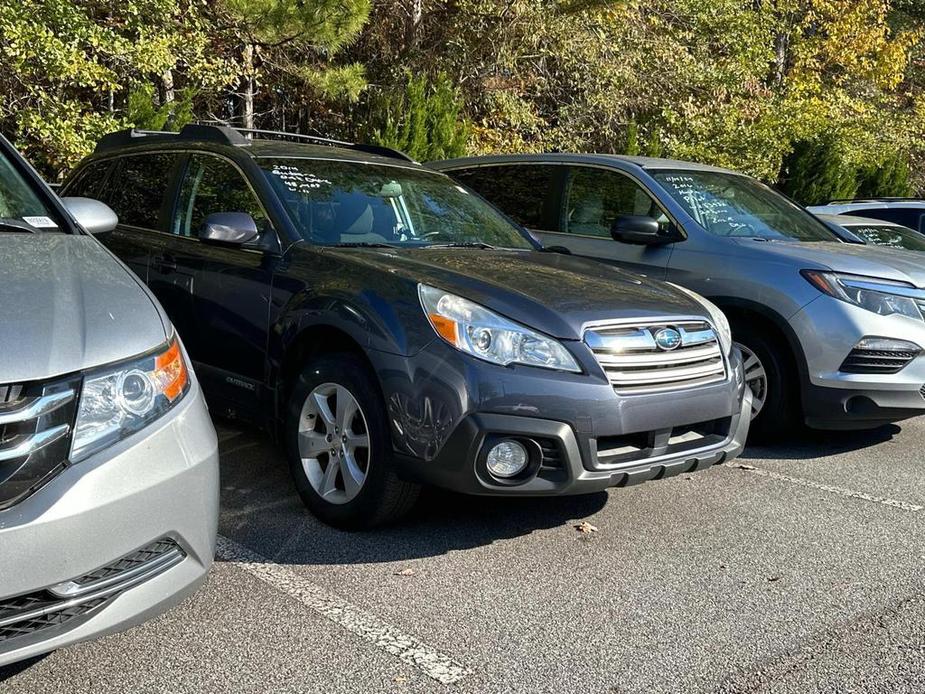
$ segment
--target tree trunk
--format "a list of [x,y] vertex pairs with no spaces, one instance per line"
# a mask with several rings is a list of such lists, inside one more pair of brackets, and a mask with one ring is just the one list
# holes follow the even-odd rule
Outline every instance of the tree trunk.
[[418,29],[422,19],[423,13],[423,0],[411,0],[411,6],[408,15],[408,20],[405,29],[405,50],[413,48],[417,41]]
[[244,72],[244,79],[242,100],[243,104],[243,122],[244,128],[250,129],[254,129],[254,100],[256,87],[255,64],[254,56],[255,48],[252,43],[247,43],[244,48],[243,52]]
[[172,69],[168,68],[161,74],[161,91],[162,103],[166,104],[175,101],[175,96],[174,78],[173,76]]

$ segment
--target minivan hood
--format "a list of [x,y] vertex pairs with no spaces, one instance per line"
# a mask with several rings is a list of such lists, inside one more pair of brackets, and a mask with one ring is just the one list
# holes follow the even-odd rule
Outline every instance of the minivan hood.
[[0,233],[0,266],[3,275],[0,290],[0,384],[46,379],[121,360],[147,351],[165,342],[167,333],[160,311],[136,278],[92,237],[57,233],[28,234],[22,233]]
[[671,285],[627,272],[606,264],[562,254],[529,251],[429,248],[420,249],[336,250],[338,254],[351,254],[353,260],[373,264],[392,274],[399,273],[407,279],[426,284],[457,294],[490,308],[507,317],[558,338],[579,340],[586,324],[597,321],[672,316],[708,317],[707,313],[701,304]]
[[881,247],[834,242],[806,243],[783,241],[758,241],[754,239],[738,239],[735,243],[760,251],[764,256],[773,255],[799,264],[801,269],[818,269],[909,282],[918,287],[925,287],[925,261],[912,252]]

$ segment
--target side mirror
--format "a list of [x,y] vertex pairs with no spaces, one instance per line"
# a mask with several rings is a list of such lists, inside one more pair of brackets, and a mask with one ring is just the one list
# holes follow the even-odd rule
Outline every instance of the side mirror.
[[259,233],[255,221],[248,213],[234,212],[222,212],[208,215],[204,222],[199,237],[202,241],[235,245],[241,245],[257,239]]
[[113,231],[118,224],[118,218],[115,212],[107,205],[97,200],[83,197],[65,197],[61,199],[65,208],[79,225],[90,234],[98,234]]
[[661,233],[659,222],[650,216],[642,215],[616,215],[611,228],[611,235],[615,241],[629,244],[642,245],[655,245],[668,243],[672,240]]

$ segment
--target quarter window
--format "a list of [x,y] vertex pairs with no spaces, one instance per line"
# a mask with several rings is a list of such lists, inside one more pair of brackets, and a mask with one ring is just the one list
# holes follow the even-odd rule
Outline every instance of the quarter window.
[[547,165],[518,165],[489,166],[450,172],[451,176],[492,202],[506,214],[523,226],[536,229],[549,228],[547,211],[549,207],[556,167]]
[[645,190],[630,178],[616,172],[593,168],[574,168],[570,171],[561,227],[563,231],[575,234],[610,238],[612,224],[617,215],[643,215],[652,217],[667,225],[668,219]]
[[162,222],[162,210],[174,167],[177,161],[177,155],[166,153],[154,153],[143,155],[127,156],[118,160],[117,167],[111,178],[113,185],[105,186],[97,197],[111,207],[117,214],[121,224],[136,226],[150,229],[163,230],[165,226]]
[[242,212],[252,215],[261,234],[268,226],[268,221],[252,190],[238,169],[228,161],[214,156],[194,154],[190,158],[181,189],[179,203],[173,226],[173,233],[183,236],[198,236],[206,219],[210,214],[224,212]]

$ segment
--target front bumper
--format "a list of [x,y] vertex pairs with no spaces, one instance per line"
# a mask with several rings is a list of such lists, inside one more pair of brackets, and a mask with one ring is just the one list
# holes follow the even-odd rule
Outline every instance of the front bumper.
[[[0,666],[75,643],[125,629],[159,614],[194,591],[204,580],[212,562],[217,528],[219,487],[217,439],[198,384],[194,382],[189,393],[176,408],[147,428],[63,472],[26,500],[0,513]],[[50,612],[71,618],[16,621],[17,608],[59,595],[46,590],[81,592],[80,581],[89,576],[102,579],[91,586],[104,598],[83,613]],[[126,567],[132,561],[158,541],[170,551],[157,560],[146,564],[148,571],[136,571],[120,590],[103,590],[111,566]],[[5,616],[9,628],[1,627]]]
[[[738,456],[743,449],[749,425],[752,392],[743,384],[741,358],[737,350],[732,355],[729,378],[722,383],[672,392],[619,396],[607,380],[589,368],[584,374],[569,374],[524,367],[500,367],[475,361],[438,341],[403,364],[388,355],[379,355],[378,373],[385,374],[383,385],[388,403],[400,475],[406,479],[472,494],[493,495],[559,495],[587,493],[703,469]],[[515,485],[492,478],[483,464],[489,442],[501,436],[524,440],[536,454],[528,476]]]
[[925,323],[899,315],[882,316],[828,296],[819,296],[792,317],[790,323],[803,350],[806,363],[802,393],[802,403],[806,424],[812,427],[826,429],[872,428],[925,413],[925,351],[897,373],[848,373],[840,371],[841,364],[863,337],[884,337],[910,341],[925,349]]

